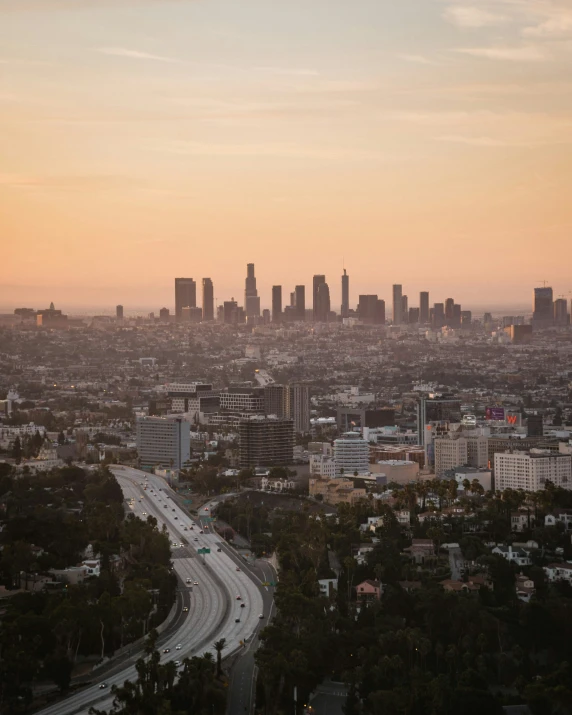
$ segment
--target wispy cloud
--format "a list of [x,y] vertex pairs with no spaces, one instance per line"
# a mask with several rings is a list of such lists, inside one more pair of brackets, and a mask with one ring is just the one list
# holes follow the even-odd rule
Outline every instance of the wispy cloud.
[[507,145],[505,141],[486,136],[474,136],[452,135],[436,137],[438,141],[464,144],[479,147],[498,147]]
[[404,53],[398,55],[398,58],[411,63],[426,65],[437,65],[441,63],[439,63],[426,57],[422,55],[412,54],[402,54]]
[[129,58],[132,59],[156,61],[170,63],[177,63],[182,62],[175,58],[125,48],[102,47],[97,49],[97,52],[105,55]]
[[547,53],[537,46],[530,45],[528,46],[507,46],[467,48],[458,48],[454,51],[460,53],[492,60],[499,60],[513,62],[541,62],[549,59]]
[[506,15],[495,13],[483,8],[469,5],[461,5],[459,6],[451,6],[445,9],[443,16],[447,21],[460,27],[469,28],[477,28],[500,25],[510,21]]
[[252,68],[253,70],[270,74],[290,76],[303,76],[316,77],[320,74],[317,70],[301,68],[290,68],[266,66],[258,66]]

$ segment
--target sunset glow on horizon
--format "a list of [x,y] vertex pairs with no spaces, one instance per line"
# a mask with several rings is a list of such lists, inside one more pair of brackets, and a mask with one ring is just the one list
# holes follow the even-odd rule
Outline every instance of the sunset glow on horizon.
[[242,295],[247,262],[255,263],[262,304],[269,305],[271,285],[282,284],[286,296],[300,282],[310,288],[313,273],[326,274],[332,289],[332,306],[337,310],[342,266],[350,273],[352,305],[360,293],[376,293],[390,302],[392,283],[402,283],[414,306],[420,290],[429,290],[437,301],[452,295],[464,304],[529,304],[532,288],[545,280],[569,299],[572,253],[572,5],[566,0],[414,0],[404,3],[369,0],[0,0],[0,228],[3,272],[0,307],[44,307],[52,300],[69,309],[117,304],[172,307],[174,276],[212,277],[218,302]]

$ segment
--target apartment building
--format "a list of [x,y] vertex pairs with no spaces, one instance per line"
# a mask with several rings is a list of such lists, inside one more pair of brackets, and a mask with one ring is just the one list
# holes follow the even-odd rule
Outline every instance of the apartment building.
[[468,464],[468,442],[467,438],[450,434],[443,437],[439,437],[434,440],[435,468],[435,473],[438,478],[442,478],[447,470],[453,469],[456,467],[463,466]]
[[158,466],[169,466],[175,469],[181,469],[190,457],[190,430],[188,422],[180,418],[152,417],[139,417],[136,422],[136,439],[137,451],[142,469],[152,469]]
[[547,450],[532,449],[527,452],[518,451],[512,452],[496,453],[494,462],[495,474],[495,490],[518,489],[533,492],[544,489],[547,481],[551,482],[556,486],[566,489],[572,489],[572,455],[554,453]]

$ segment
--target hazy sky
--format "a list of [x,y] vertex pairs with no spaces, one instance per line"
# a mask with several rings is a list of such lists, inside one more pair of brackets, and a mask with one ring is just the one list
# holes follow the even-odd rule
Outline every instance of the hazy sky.
[[67,311],[80,305],[173,306],[173,276],[213,277],[218,300],[242,296],[246,262],[255,262],[263,305],[269,305],[271,284],[283,284],[285,293],[319,273],[326,273],[337,310],[342,260],[351,276],[352,305],[360,292],[376,292],[389,302],[391,282],[402,282],[413,306],[420,289],[430,289],[432,302],[452,295],[465,304],[529,301],[533,285],[546,278],[560,295],[572,289],[572,1],[566,0],[0,0],[0,306],[44,307],[51,299]]

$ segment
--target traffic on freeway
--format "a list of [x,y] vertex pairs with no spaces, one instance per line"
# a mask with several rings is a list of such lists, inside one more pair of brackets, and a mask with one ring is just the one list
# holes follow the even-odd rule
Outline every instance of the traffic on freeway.
[[[128,467],[112,466],[112,470],[121,486],[129,510],[143,520],[151,516],[157,519],[159,529],[166,527],[171,545],[173,567],[180,584],[181,610],[177,617],[175,630],[159,640],[162,661],[178,661],[210,651],[214,654],[213,643],[222,637],[227,641],[223,657],[240,648],[265,621],[262,596],[258,587],[244,570],[240,560],[208,524],[195,521],[184,512],[173,499],[174,493],[162,478]],[[122,664],[121,668],[112,674],[96,676],[90,686],[51,706],[40,711],[41,715],[79,715],[87,712],[92,705],[103,709],[112,707],[111,686],[137,677],[134,665],[138,654]]]

